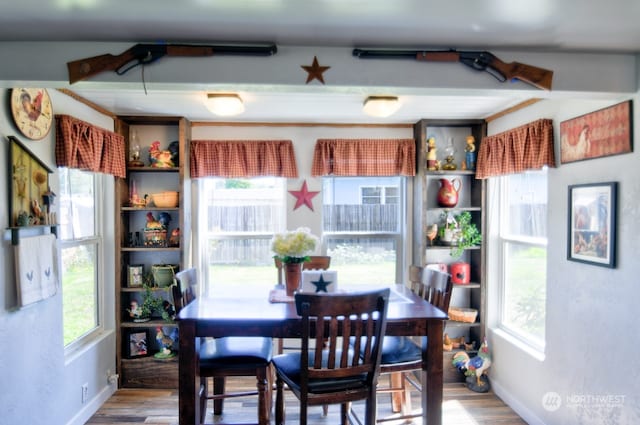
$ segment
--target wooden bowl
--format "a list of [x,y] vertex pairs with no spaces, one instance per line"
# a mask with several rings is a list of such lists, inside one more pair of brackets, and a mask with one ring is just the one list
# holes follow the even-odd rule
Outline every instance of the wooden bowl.
[[156,207],[163,208],[173,208],[178,206],[178,191],[165,191],[160,193],[152,194],[151,197],[153,202]]

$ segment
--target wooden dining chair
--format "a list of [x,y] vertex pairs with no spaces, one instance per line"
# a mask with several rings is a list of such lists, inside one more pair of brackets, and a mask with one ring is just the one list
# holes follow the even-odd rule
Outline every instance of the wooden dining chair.
[[[275,425],[282,425],[285,419],[284,404],[284,388],[285,384],[300,401],[300,425],[306,425],[308,406],[322,406],[332,404],[341,404],[341,424],[346,425],[351,412],[351,402],[365,399],[365,425],[374,425],[376,416],[376,389],[381,351],[381,344],[386,328],[386,319],[390,290],[386,288],[382,290],[347,294],[337,294],[295,293],[296,310],[301,317],[301,350],[274,356],[273,363],[276,374],[276,394]],[[361,339],[363,344],[352,349],[348,346],[350,337]]]
[[[325,270],[329,269],[331,261],[331,256],[310,256],[309,261],[303,262],[303,270]],[[283,285],[283,263],[278,259],[274,257],[275,265],[277,269],[278,277],[278,285]],[[281,354],[285,351],[284,343],[283,339],[279,338],[277,341],[277,353]]]
[[[200,379],[200,391],[198,396],[200,405],[200,423],[204,423],[206,415],[207,400],[213,400],[214,410],[214,415],[220,415],[223,411],[223,400],[228,398],[252,396],[258,395],[258,425],[269,425],[270,419],[273,382],[270,363],[273,343],[271,338],[261,337],[225,337],[223,338],[203,338],[199,340],[198,361],[198,375]],[[172,288],[176,312],[195,299],[197,292],[196,268],[191,268],[175,274],[176,283]],[[257,381],[257,391],[231,392],[225,392],[225,378],[238,376],[255,376]],[[208,378],[213,378],[213,395],[209,395],[208,388]]]
[[[381,358],[380,375],[389,375],[389,387],[379,385],[377,393],[391,393],[392,411],[401,415],[378,419],[378,423],[393,420],[408,419],[421,416],[421,414],[412,414],[411,399],[411,388],[422,390],[420,382],[411,373],[422,369],[422,349],[421,344],[427,344],[426,337],[419,343],[409,337],[386,336],[383,343]],[[422,298],[446,313],[449,307],[453,284],[448,274],[435,270],[412,265],[409,269],[409,280],[412,291]],[[442,343],[440,340],[433,343]]]

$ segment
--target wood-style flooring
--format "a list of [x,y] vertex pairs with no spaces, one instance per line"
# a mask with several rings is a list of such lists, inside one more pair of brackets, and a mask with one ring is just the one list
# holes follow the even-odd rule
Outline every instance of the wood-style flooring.
[[[176,390],[119,389],[86,424],[92,425],[103,424],[134,425],[178,425],[178,394]],[[462,383],[444,384],[443,425],[527,425],[524,421],[507,406],[492,392],[481,394],[470,391]],[[211,405],[207,411],[207,423],[217,424],[228,423],[255,423],[257,416],[257,400],[255,397],[225,400],[224,415],[213,417]],[[308,425],[339,425],[339,405],[330,406],[328,416],[322,416],[322,407],[309,407]],[[298,424],[298,400],[290,393],[286,403],[286,424]],[[378,418],[387,417],[390,413],[389,394],[380,394],[378,398]],[[229,380],[228,386],[233,389],[250,388],[254,385],[254,378],[235,378]],[[362,403],[354,403],[354,409],[362,419]],[[418,394],[414,391],[413,408],[420,408]],[[389,421],[384,424],[395,425],[406,423],[402,421]],[[421,423],[419,418],[414,423]]]

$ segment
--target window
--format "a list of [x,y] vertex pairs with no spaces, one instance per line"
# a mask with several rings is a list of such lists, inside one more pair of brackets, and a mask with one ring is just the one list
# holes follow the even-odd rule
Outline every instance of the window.
[[547,248],[547,168],[541,171],[532,171],[498,178],[500,206],[499,210],[499,251],[501,255],[500,298],[500,313],[499,322],[501,328],[540,350],[544,350],[545,328],[545,319]]
[[102,175],[75,169],[59,168],[60,186],[60,235],[62,275],[63,321],[63,338],[65,347],[71,348],[81,343],[83,339],[102,328],[102,298],[101,294],[102,240],[99,230],[101,226],[101,217],[96,213],[101,210],[99,203]]
[[331,256],[331,268],[338,272],[338,280],[352,284],[389,284],[401,281],[404,258],[405,211],[403,207],[405,195],[405,177],[324,177],[323,182],[323,240],[326,245],[327,255]]
[[274,177],[261,177],[244,179],[204,178],[199,179],[200,207],[199,215],[200,219],[199,228],[204,230],[201,242],[202,258],[205,258],[207,271],[204,282],[215,287],[217,291],[248,281],[273,285],[276,279],[271,240],[274,234],[286,230],[286,179]]

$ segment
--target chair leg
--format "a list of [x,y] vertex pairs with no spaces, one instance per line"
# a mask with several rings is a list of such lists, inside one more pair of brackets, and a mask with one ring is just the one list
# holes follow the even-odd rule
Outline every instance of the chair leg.
[[200,412],[200,423],[204,423],[206,418],[206,412],[208,392],[208,382],[206,377],[201,377],[200,382],[200,392],[199,396]]
[[349,420],[349,414],[351,407],[351,403],[342,403],[340,409],[341,421],[341,425],[347,425],[350,423]]
[[[397,391],[393,391],[391,394],[391,398],[392,412],[397,413],[404,409],[403,408],[405,403],[404,396],[404,391],[401,392]],[[389,377],[390,383],[391,388],[404,388],[404,378],[402,372],[392,372]]]
[[275,418],[275,425],[284,425],[284,382],[280,379],[276,379],[276,395]]
[[269,394],[270,390],[270,386],[268,376],[270,373],[268,365],[262,368],[259,368],[256,372],[258,399],[258,417],[259,425],[269,425],[270,421],[270,398]]
[[[214,395],[219,395],[224,394],[225,382],[225,377],[217,377],[213,379],[214,387]],[[214,415],[221,415],[223,411],[223,399],[217,399],[213,401],[214,407]]]
[[412,387],[411,385],[407,383],[405,373],[401,373],[402,377],[402,386],[404,390],[403,401],[402,414],[406,416],[407,415],[411,415],[412,413],[411,391]]

